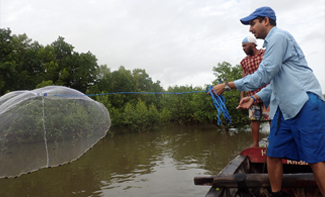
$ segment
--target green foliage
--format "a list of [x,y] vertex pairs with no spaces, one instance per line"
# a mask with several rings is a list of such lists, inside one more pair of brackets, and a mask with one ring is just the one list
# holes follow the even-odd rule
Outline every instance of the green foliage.
[[198,122],[203,123],[211,123],[215,122],[215,117],[216,119],[217,112],[213,105],[211,103],[211,97],[209,96],[205,93],[200,93],[198,94],[193,94],[193,100],[191,101],[191,105],[192,107],[194,112],[194,116],[195,116]]
[[40,88],[48,86],[54,85],[53,82],[54,81],[49,80],[47,81],[43,81],[35,87],[38,88]]
[[41,45],[37,42],[33,42],[26,34],[18,35],[11,35],[11,29],[0,29],[0,96],[9,91],[20,90],[28,90],[43,86],[51,81],[52,81],[52,84],[70,87],[78,90],[82,92],[86,92],[90,86],[95,85],[97,77],[96,73],[98,68],[96,57],[89,52],[80,54],[72,50],[75,48],[71,45],[65,42],[63,37],[60,37],[50,45],[44,46]]
[[[104,104],[110,113],[113,127],[126,127],[130,130],[140,132],[145,132],[154,129],[160,125],[172,123],[181,125],[196,124],[210,124],[216,122],[217,111],[211,103],[211,97],[204,92],[187,94],[127,94],[130,92],[138,93],[145,92],[166,92],[161,86],[159,81],[154,82],[145,69],[138,68],[133,70],[127,70],[124,66],[120,66],[118,70],[113,71],[106,65],[98,66],[96,57],[91,52],[83,53],[76,52],[71,44],[67,43],[64,38],[59,36],[57,40],[46,46],[42,46],[37,42],[33,42],[26,34],[18,35],[11,35],[11,29],[0,29],[0,95],[16,90],[25,90],[43,87],[50,85],[58,85],[70,87],[87,94],[110,93],[120,93],[118,94],[100,95],[95,97],[96,100]],[[224,93],[227,108],[231,116],[232,124],[227,124],[223,119],[221,127],[226,129],[231,126],[236,127],[247,123],[248,120],[245,112],[236,109],[240,98],[240,93],[234,90],[229,92]],[[242,74],[240,65],[232,66],[226,62],[222,62],[212,69],[217,79],[212,84],[217,84],[222,81],[232,81],[241,78]],[[202,87],[182,86],[168,87],[167,92],[181,92],[204,91]]]
[[[192,100],[193,95],[191,94],[174,94],[170,95],[163,95],[161,99],[161,105],[171,113],[171,117],[170,119],[171,121],[180,125],[192,123],[193,123],[197,122],[194,116],[194,111],[190,103]],[[180,87],[177,86],[173,87],[169,87],[168,92],[185,92],[192,91],[196,90],[191,87],[186,87],[182,86]]]
[[[18,69],[20,64],[21,65],[19,56],[20,56],[19,52],[23,52],[17,49],[17,38],[14,38],[11,34],[11,30],[9,29],[0,29],[0,95],[4,94],[8,90],[13,90],[17,83],[14,79],[16,79],[19,74],[18,72],[17,74],[17,67]],[[25,75],[25,73],[21,73],[21,75]]]
[[129,128],[133,131],[142,132],[146,132],[155,129],[157,124],[159,124],[158,120],[159,120],[160,115],[157,109],[152,105],[149,106],[149,110],[148,108],[143,101],[139,100],[134,108],[131,103],[126,103],[125,109],[123,113],[124,121],[124,126],[128,127]]
[[159,127],[157,126],[161,124],[160,122],[160,118],[161,116],[159,112],[155,106],[154,104],[151,104],[148,109],[148,122],[149,128],[156,129]]
[[160,114],[160,122],[161,124],[165,124],[169,123],[172,116],[170,111],[165,108],[164,107]]
[[226,62],[221,62],[223,63],[218,63],[218,65],[217,67],[213,67],[213,73],[216,77],[216,80],[213,81],[213,84],[217,84],[221,82],[229,81],[233,81],[241,78],[242,76],[242,69],[240,65],[237,65],[233,67],[230,63]]

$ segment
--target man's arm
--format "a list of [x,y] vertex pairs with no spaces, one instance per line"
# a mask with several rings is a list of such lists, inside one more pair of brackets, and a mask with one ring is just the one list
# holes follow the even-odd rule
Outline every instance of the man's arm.
[[272,86],[268,85],[260,91],[255,94],[254,96],[257,96],[262,99],[263,102],[266,108],[269,106],[270,102],[271,95],[272,93],[271,87]]
[[[285,54],[288,43],[285,36],[277,34],[272,36],[272,39],[268,39],[267,48],[263,57],[263,59],[257,71],[250,75],[245,76],[243,79],[239,79],[235,81],[227,83],[231,89],[237,89],[240,91],[252,91],[267,84],[280,72],[282,65],[283,61],[289,58]],[[219,95],[223,93],[225,84],[224,83],[215,86],[216,93]]]
[[[220,83],[222,84],[219,84],[215,86],[214,87],[215,92],[219,95],[221,95],[225,90],[225,83]],[[228,86],[232,89],[236,89],[236,87],[233,81],[232,82],[228,82]],[[210,94],[210,92],[207,93]]]
[[[262,99],[263,102],[266,108],[270,103],[270,99],[272,91],[270,85],[268,85],[259,92],[252,96],[256,99]],[[253,104],[254,100],[253,98],[249,97],[243,97],[245,98],[241,99],[240,103],[237,108],[238,109],[247,109]],[[215,86],[214,87],[215,90],[218,95],[220,95],[224,92],[225,84],[226,83],[222,83]],[[232,81],[233,82],[228,82],[228,86],[232,89],[236,89],[235,83]],[[211,92],[207,93],[210,94],[210,93]]]
[[255,95],[252,96],[246,97],[245,97],[241,100],[239,104],[236,108],[237,109],[249,109],[252,104],[253,104],[256,99],[259,99],[259,96]]
[[[241,101],[245,96],[245,91],[241,91],[240,98]],[[242,77],[243,79],[246,75],[244,71],[244,69],[242,73]]]
[[240,94],[240,100],[245,97],[245,91],[242,91]]

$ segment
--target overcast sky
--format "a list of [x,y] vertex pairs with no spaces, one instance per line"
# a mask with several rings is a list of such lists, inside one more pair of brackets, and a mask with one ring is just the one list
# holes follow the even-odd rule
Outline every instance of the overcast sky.
[[[241,47],[241,43],[244,37],[251,34],[248,27],[241,24],[239,19],[248,15],[258,7],[267,5],[275,10],[277,18],[277,26],[290,32],[301,46],[306,56],[309,66],[313,69],[325,92],[325,44],[324,0],[169,0],[27,0],[0,0],[0,28],[10,28],[15,35],[26,33],[29,38],[43,45],[50,44],[60,36],[64,37],[66,42],[74,46],[77,53],[85,53],[89,51],[97,57],[99,65],[106,65],[113,71],[117,70],[122,64],[128,71],[137,68],[145,69],[155,83],[158,79],[166,90],[170,86],[181,85],[203,86],[212,82],[215,77],[212,71],[213,67],[224,61],[237,65],[245,55]],[[258,40],[258,48],[262,46],[264,40]]]

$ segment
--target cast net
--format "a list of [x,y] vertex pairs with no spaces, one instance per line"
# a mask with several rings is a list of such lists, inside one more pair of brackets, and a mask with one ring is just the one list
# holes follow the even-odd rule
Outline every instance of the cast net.
[[42,168],[58,166],[76,160],[101,139],[105,136],[110,127],[111,123],[109,112],[104,105],[92,99],[80,92],[70,88],[59,86],[49,86],[31,91],[17,91],[6,94],[0,98],[0,178],[9,177],[16,177]]

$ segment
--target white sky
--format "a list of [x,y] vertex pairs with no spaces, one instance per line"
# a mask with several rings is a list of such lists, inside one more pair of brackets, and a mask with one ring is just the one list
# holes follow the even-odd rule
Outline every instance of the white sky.
[[[137,68],[145,69],[154,82],[158,80],[166,90],[169,86],[181,85],[203,86],[211,83],[214,79],[212,68],[225,60],[233,65],[238,64],[245,55],[241,47],[241,42],[245,36],[249,35],[249,27],[241,24],[239,19],[248,15],[260,6],[270,6],[275,10],[277,17],[277,26],[290,32],[295,38],[302,48],[309,64],[322,86],[323,93],[325,93],[325,44],[324,0],[200,0],[48,0],[0,0],[0,28],[10,28],[15,35],[26,33],[29,38],[43,45],[50,44],[60,36],[64,37],[66,42],[74,46],[76,52],[85,53],[89,51],[97,57],[99,66],[105,64],[114,72],[122,65],[129,70]],[[258,40],[260,48],[264,41]]]

